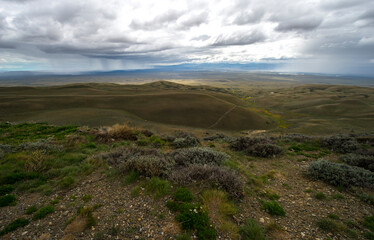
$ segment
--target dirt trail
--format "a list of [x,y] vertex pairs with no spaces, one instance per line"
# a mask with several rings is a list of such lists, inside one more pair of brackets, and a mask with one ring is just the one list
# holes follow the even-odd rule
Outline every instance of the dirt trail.
[[232,111],[238,106],[235,105],[227,111],[218,118],[217,121],[207,128],[210,128],[208,129],[213,128],[217,125],[218,125],[218,123]]

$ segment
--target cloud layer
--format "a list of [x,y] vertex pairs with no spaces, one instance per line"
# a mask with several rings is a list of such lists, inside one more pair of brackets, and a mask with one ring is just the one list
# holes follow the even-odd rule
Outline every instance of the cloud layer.
[[69,0],[54,1],[44,0],[0,0],[0,70],[24,70],[77,71],[146,68],[156,65],[188,63],[225,62],[281,62],[284,71],[312,72],[374,75],[374,44],[374,2],[370,0],[299,0],[295,1],[279,0],[226,0],[206,1],[188,0],[146,1],[92,0],[83,1]]

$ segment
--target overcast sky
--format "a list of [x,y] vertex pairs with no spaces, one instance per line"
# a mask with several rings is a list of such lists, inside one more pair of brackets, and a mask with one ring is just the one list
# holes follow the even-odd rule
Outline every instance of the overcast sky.
[[122,0],[0,0],[0,71],[17,70],[39,70],[72,72],[77,71],[149,68],[155,65],[165,65],[185,63],[233,62],[237,63],[262,62],[280,63],[278,71],[284,71],[374,75],[374,0],[218,0],[212,1],[196,0]]

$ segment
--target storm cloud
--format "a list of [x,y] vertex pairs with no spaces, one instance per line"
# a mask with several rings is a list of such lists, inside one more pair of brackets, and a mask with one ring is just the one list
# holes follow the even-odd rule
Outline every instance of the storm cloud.
[[288,71],[374,75],[374,2],[370,0],[299,0],[295,1],[279,0],[233,0],[212,1],[183,0],[147,1],[89,0],[85,1],[67,0],[56,1],[42,0],[0,0],[0,71],[15,70],[75,71],[147,68],[161,64],[224,62],[269,62],[273,63],[281,62],[282,68],[278,71]]

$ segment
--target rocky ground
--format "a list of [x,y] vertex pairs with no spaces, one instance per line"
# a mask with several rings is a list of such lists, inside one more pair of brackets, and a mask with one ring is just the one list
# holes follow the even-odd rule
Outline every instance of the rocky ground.
[[[54,203],[55,212],[42,219],[33,221],[25,227],[3,236],[2,239],[145,239],[174,239],[181,231],[179,225],[175,220],[175,214],[169,211],[165,204],[170,196],[160,199],[155,199],[145,193],[141,187],[136,197],[132,190],[138,186],[139,182],[128,185],[124,184],[121,176],[108,177],[106,172],[101,170],[92,173],[70,190],[58,192],[50,196],[44,196],[38,193],[30,193],[19,196],[17,205],[0,208],[0,225],[5,225],[13,219],[21,217],[31,219],[30,215],[25,214],[26,209],[33,205],[40,206],[45,205],[57,199]],[[270,239],[361,239],[362,230],[356,227],[357,237],[348,236],[345,232],[328,232],[320,230],[316,225],[316,221],[331,214],[338,215],[341,221],[355,223],[358,227],[364,216],[374,213],[374,207],[362,202],[347,191],[340,192],[335,188],[321,182],[312,180],[303,175],[308,165],[308,161],[297,162],[298,156],[284,156],[280,158],[268,159],[260,159],[249,161],[241,161],[257,175],[272,172],[267,181],[257,193],[247,194],[243,200],[236,203],[240,211],[233,217],[238,225],[244,223],[245,219],[254,218],[263,226],[274,226],[276,222],[280,228],[272,229],[268,234]],[[283,207],[286,213],[284,217],[273,217],[261,209],[261,204],[258,199],[264,189],[269,190],[279,195],[279,202]],[[96,225],[86,228],[85,223],[77,214],[79,207],[95,206],[93,216],[96,220]],[[314,197],[315,192],[321,192],[327,195],[326,199],[319,200]],[[341,194],[344,199],[332,199],[332,196],[337,193]],[[220,235],[221,239],[228,238]]]

